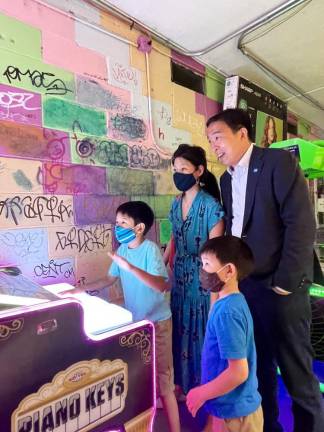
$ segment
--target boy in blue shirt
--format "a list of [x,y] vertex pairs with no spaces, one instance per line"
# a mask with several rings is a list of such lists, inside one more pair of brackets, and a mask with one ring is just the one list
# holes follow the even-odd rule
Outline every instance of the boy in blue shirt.
[[116,214],[115,236],[120,245],[116,253],[108,253],[113,260],[106,279],[97,281],[85,287],[76,288],[74,292],[79,291],[99,289],[114,284],[119,277],[123,291],[126,309],[132,312],[134,321],[146,319],[153,321],[155,327],[156,373],[158,392],[167,416],[170,432],[180,432],[180,425],[178,407],[174,392],[174,382],[172,348],[172,329],[171,312],[166,293],[170,288],[167,271],[159,248],[154,242],[144,238],[154,222],[154,213],[146,203],[139,201],[132,201],[121,204],[117,209]]
[[187,396],[187,407],[194,417],[199,409],[203,404],[209,414],[213,415],[213,431],[242,432],[263,432],[263,417],[261,405],[261,397],[257,390],[258,384],[256,374],[256,353],[254,339],[252,318],[247,304],[243,295],[239,291],[237,282],[244,278],[251,272],[253,265],[253,256],[248,246],[239,238],[231,236],[223,236],[208,240],[203,246],[200,252],[203,268],[202,273],[206,272],[202,278],[209,283],[209,288],[218,293],[218,298],[211,310],[207,325],[202,356],[202,372],[201,385],[191,390]]

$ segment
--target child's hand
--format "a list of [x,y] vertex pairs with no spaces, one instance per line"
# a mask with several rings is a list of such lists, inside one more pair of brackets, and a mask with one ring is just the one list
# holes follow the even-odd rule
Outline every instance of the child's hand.
[[115,253],[112,253],[108,252],[108,254],[115,263],[121,268],[127,271],[129,271],[131,270],[131,266],[129,262],[124,258],[120,256]]
[[189,392],[186,399],[186,404],[189,411],[193,417],[195,417],[197,412],[201,406],[205,403],[205,398],[203,394],[203,391],[201,386],[199,386],[195,388],[189,391]]
[[60,296],[67,296],[84,292],[80,286],[80,285],[78,282],[75,287],[67,290],[62,291],[57,294]]

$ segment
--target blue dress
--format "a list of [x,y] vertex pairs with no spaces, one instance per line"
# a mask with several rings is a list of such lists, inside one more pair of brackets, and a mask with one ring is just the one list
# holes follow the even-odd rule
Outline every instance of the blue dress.
[[199,280],[199,272],[201,264],[199,256],[199,249],[209,237],[209,233],[224,215],[221,205],[217,200],[201,189],[195,197],[186,219],[182,220],[182,196],[178,197],[173,201],[169,217],[172,224],[172,230],[175,243],[174,275],[171,294],[171,305],[173,324],[173,347],[175,383],[180,386],[185,394],[192,388],[200,384],[201,355],[210,303],[210,296],[201,288]]

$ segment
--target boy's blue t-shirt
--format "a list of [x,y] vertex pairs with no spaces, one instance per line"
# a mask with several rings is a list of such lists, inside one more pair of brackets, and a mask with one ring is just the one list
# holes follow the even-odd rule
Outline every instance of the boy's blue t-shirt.
[[[120,268],[116,263],[113,262],[107,274],[120,278],[123,291],[126,309],[132,312],[134,321],[138,321],[144,319],[148,319],[154,322],[168,319],[171,315],[170,307],[167,294],[161,293],[146,285],[130,272]],[[121,244],[117,250],[117,254],[124,258],[133,265],[153,275],[161,276],[167,279],[168,275],[159,247],[152,241],[146,239],[137,247],[132,249],[126,244]]]
[[261,403],[261,397],[257,390],[258,386],[256,374],[256,354],[253,330],[253,323],[249,308],[244,297],[241,293],[234,293],[216,302],[212,309],[208,320],[202,355],[202,384],[209,382],[221,374],[228,366],[228,359],[238,359],[247,358],[249,369],[249,375],[247,380],[230,392],[222,396],[207,401],[204,406],[209,413],[220,418],[235,418],[248,415],[257,410]]

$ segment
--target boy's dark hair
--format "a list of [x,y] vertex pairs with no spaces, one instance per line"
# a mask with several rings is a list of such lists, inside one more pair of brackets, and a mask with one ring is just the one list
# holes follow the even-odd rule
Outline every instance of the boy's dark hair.
[[252,252],[248,245],[239,238],[234,236],[220,236],[207,240],[200,250],[200,255],[205,254],[214,254],[220,263],[224,265],[231,262],[236,268],[238,276],[238,281],[240,281],[246,277],[252,272],[254,264],[254,260]]
[[122,204],[117,208],[116,213],[120,213],[126,215],[134,220],[135,224],[144,223],[145,227],[143,234],[144,235],[149,231],[152,226],[154,222],[154,214],[152,210],[149,205],[144,202],[140,201],[129,201]]
[[241,110],[243,109],[234,108],[232,109],[228,109],[221,112],[209,118],[206,123],[206,126],[209,127],[212,123],[220,121],[225,123],[232,131],[234,133],[241,129],[243,127],[247,129],[248,134],[248,138],[252,141],[252,125],[250,117],[247,111]]
[[201,184],[201,188],[207,192],[212,196],[219,201],[221,200],[219,187],[216,179],[214,175],[207,169],[207,165],[206,152],[202,147],[193,145],[185,144],[180,144],[176,151],[173,154],[171,160],[173,166],[175,161],[176,157],[181,157],[189,162],[197,168],[201,164],[204,168],[204,172],[200,178]]

